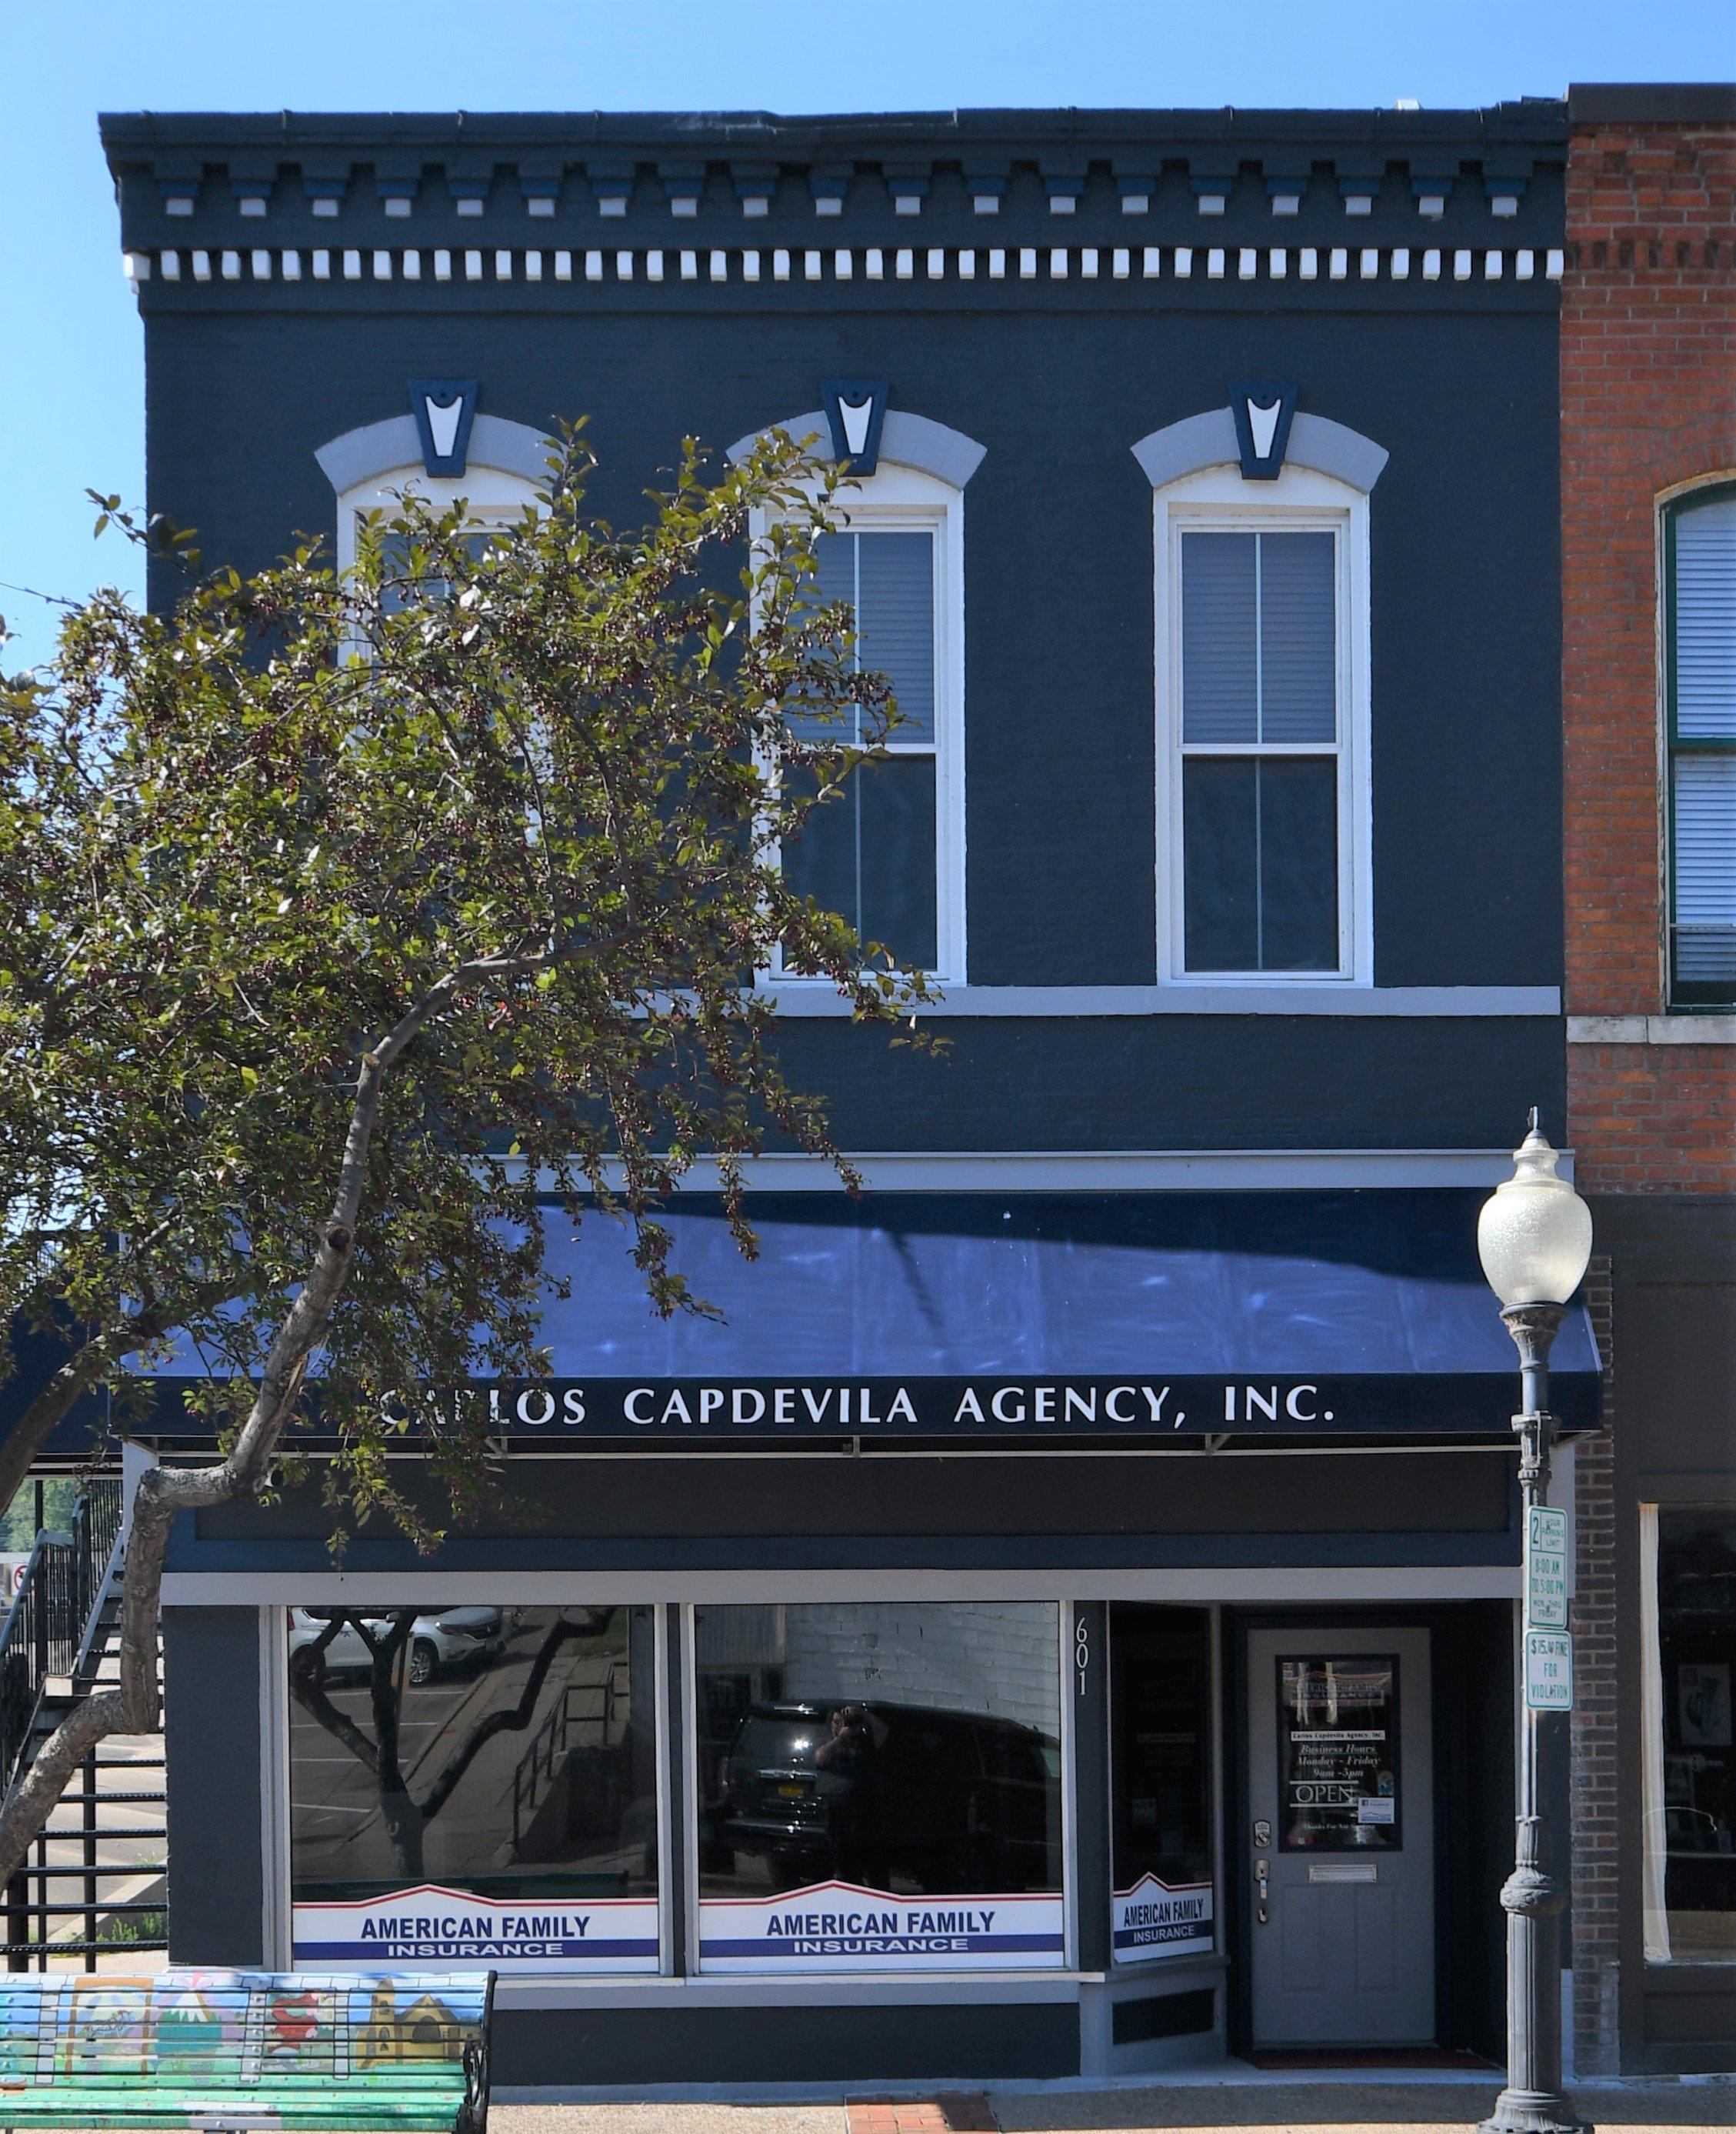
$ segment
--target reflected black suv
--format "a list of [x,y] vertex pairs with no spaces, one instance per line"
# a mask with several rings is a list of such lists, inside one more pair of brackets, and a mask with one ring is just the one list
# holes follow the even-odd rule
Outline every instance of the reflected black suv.
[[779,1889],[835,1878],[880,1890],[899,1885],[928,1894],[1007,1893],[1059,1887],[1059,1755],[1057,1744],[1035,1729],[996,1716],[870,1702],[756,1703],[742,1718],[721,1767],[711,1834],[717,1852],[764,1857]]

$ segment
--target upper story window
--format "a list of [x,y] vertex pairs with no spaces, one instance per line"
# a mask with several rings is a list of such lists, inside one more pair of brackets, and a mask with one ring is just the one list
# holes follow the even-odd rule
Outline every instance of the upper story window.
[[1293,466],[1254,502],[1236,471],[1215,468],[1178,481],[1156,496],[1158,664],[1165,835],[1160,838],[1164,976],[1171,979],[1371,982],[1372,940],[1368,888],[1366,498],[1330,477]]
[[[473,463],[462,478],[430,477],[420,466],[408,466],[383,472],[340,494],[337,513],[337,561],[340,573],[353,570],[357,558],[359,527],[369,514],[380,511],[389,519],[401,509],[403,500],[412,493],[441,510],[464,499],[477,530],[465,538],[476,545],[487,538],[486,527],[509,525],[538,496],[537,485],[520,476]],[[383,589],[382,604],[388,612],[396,611],[416,598],[437,597],[445,589],[440,584],[412,582],[407,573],[400,579],[389,577]],[[387,532],[383,547],[388,567],[405,553],[403,538]]]
[[1736,486],[1726,485],[1688,496],[1670,508],[1664,520],[1670,847],[1670,992],[1674,1006],[1727,1007],[1736,1003]]
[[[961,983],[965,976],[962,758],[962,495],[938,478],[882,461],[879,472],[843,495],[838,529],[817,538],[818,596],[856,611],[855,664],[887,674],[899,714],[886,740],[885,760],[863,765],[845,781],[840,797],[818,806],[784,847],[781,862],[793,886],[845,918],[863,939],[884,944],[900,967]],[[834,722],[796,722],[803,738],[846,739]]]

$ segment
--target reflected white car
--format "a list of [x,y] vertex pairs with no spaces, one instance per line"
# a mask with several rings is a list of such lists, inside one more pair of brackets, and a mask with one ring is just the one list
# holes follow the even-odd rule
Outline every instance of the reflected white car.
[[[417,1614],[412,1624],[407,1653],[408,1682],[419,1687],[445,1671],[480,1667],[498,1654],[504,1647],[505,1628],[501,1610],[489,1606],[465,1606]],[[372,1666],[372,1656],[354,1620],[345,1621],[323,1651],[326,1668],[331,1673],[367,1673]],[[293,1608],[290,1611],[289,1647],[292,1654],[317,1642],[330,1624],[326,1611]],[[370,1629],[383,1632],[389,1626],[389,1617],[365,1617]]]

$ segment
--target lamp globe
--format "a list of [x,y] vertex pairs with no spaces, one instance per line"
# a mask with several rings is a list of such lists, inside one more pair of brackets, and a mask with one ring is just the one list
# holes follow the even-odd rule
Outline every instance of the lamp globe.
[[1503,1307],[1567,1303],[1584,1277],[1594,1234],[1590,1210],[1568,1180],[1557,1176],[1558,1152],[1541,1133],[1534,1107],[1526,1138],[1516,1153],[1514,1176],[1499,1185],[1479,1212],[1477,1243],[1485,1277]]

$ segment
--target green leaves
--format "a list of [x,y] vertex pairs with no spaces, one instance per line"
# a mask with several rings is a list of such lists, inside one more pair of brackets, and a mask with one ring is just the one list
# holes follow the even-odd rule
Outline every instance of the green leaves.
[[[356,1516],[398,1508],[382,1447],[407,1422],[425,1432],[459,1502],[479,1487],[483,1440],[453,1391],[479,1377],[526,1375],[540,1353],[544,1226],[619,1218],[632,1228],[649,1296],[661,1311],[694,1308],[654,1211],[685,1171],[721,1159],[737,1239],[753,1251],[739,1166],[769,1141],[832,1155],[821,1105],[785,1081],[773,1020],[747,982],[774,958],[832,979],[860,1019],[897,1027],[928,996],[836,916],[789,894],[776,864],[777,843],[877,751],[888,713],[884,680],[851,670],[846,612],[812,605],[813,542],[836,512],[833,474],[776,442],[713,480],[691,443],[646,526],[622,534],[586,515],[587,454],[575,430],[538,509],[500,528],[413,499],[361,527],[355,572],[340,582],[309,544],[256,577],[226,567],[193,578],[172,615],[140,615],[110,591],[69,616],[51,674],[0,695],[0,895],[9,918],[0,996],[0,1306],[43,1321],[69,1301],[92,1330],[132,1329],[148,1351],[166,1335],[209,1376],[214,1417],[241,1413],[261,1354],[306,1281],[335,1193],[365,1055],[420,1016],[386,1074],[349,1268],[319,1362],[319,1415],[340,1456],[321,1470],[335,1504]],[[196,570],[193,536],[93,492],[100,524]],[[137,1390],[109,1365],[122,1411]]]

